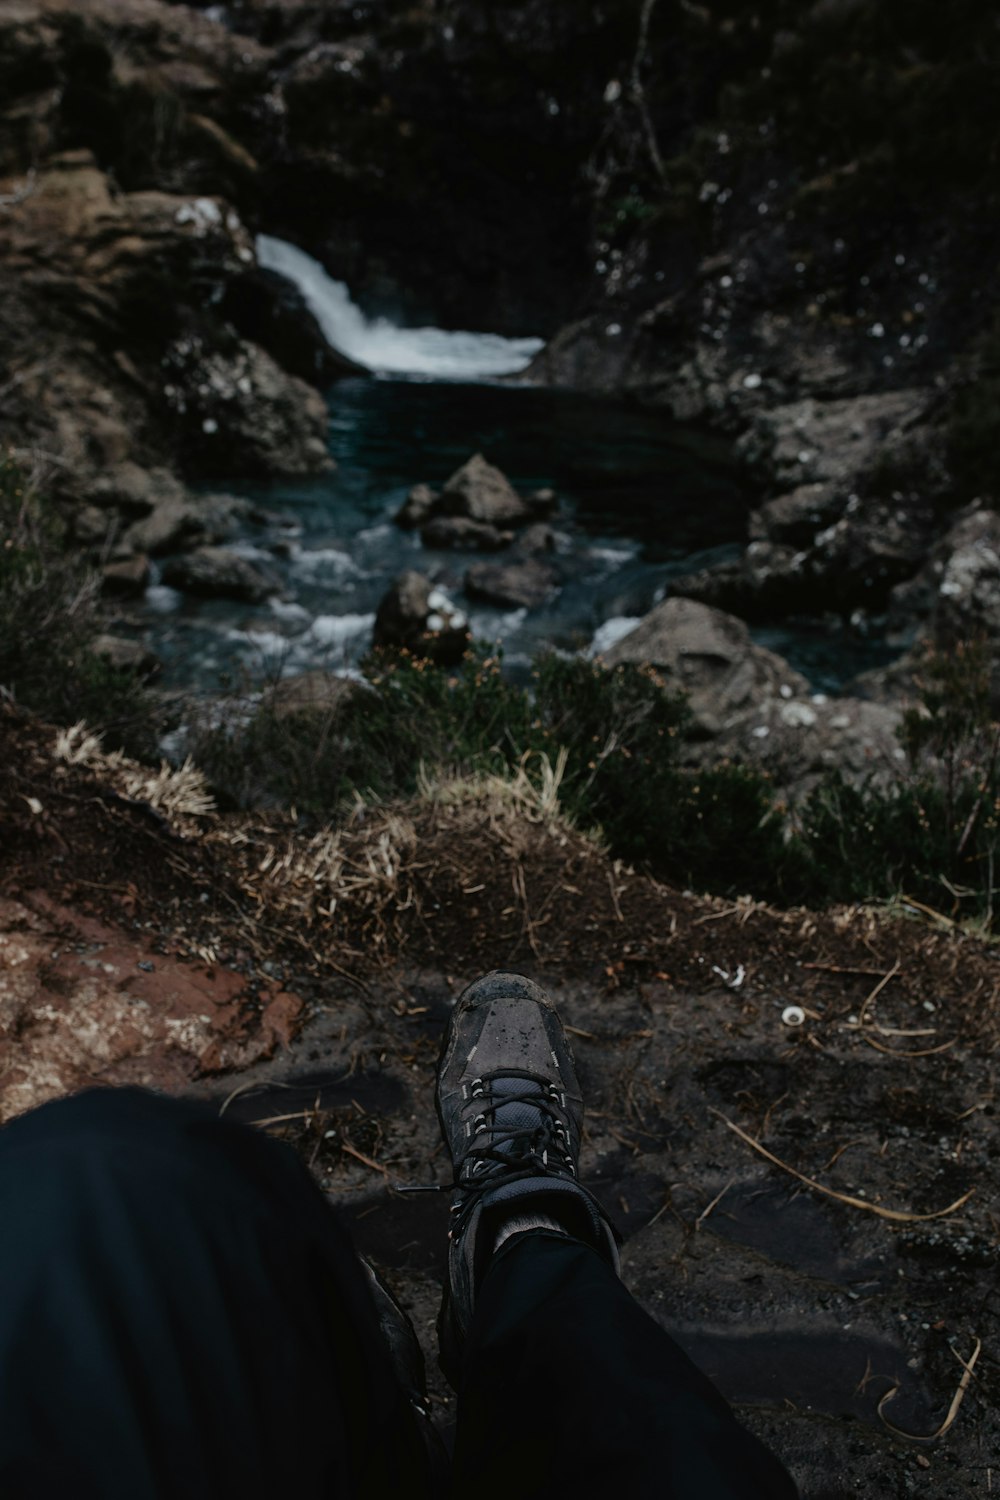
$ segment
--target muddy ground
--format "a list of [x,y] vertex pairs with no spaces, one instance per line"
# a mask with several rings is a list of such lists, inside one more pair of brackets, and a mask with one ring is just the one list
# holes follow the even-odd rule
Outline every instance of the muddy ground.
[[[0,1110],[4,1115],[87,1082],[137,1081],[199,1094],[293,1142],[412,1312],[428,1358],[435,1413],[446,1430],[454,1407],[434,1362],[434,1325],[444,1260],[446,1194],[397,1191],[449,1180],[433,1109],[434,1066],[449,1006],[467,980],[489,967],[515,967],[550,988],[570,1029],[588,1106],[582,1170],[622,1232],[626,1283],[786,1460],[808,1500],[853,1496],[985,1497],[1000,1488],[997,1124],[994,1078],[1000,997],[997,951],[904,900],[891,911],[790,912],[679,893],[621,868],[552,815],[489,792],[428,801],[356,826],[342,852],[337,900],[316,874],[275,883],[272,872],[308,838],[286,818],[263,823],[166,814],[155,789],[147,800],[115,770],[54,757],[54,732],[0,708]],[[361,879],[362,851],[376,848],[383,866]]]

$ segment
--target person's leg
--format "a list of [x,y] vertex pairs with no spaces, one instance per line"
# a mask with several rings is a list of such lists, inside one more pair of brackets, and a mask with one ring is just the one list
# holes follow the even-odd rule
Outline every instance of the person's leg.
[[795,1488],[779,1461],[737,1422],[726,1402],[671,1338],[640,1308],[604,1259],[582,1242],[539,1229],[509,1239],[491,1261],[480,1288],[464,1355],[459,1391],[453,1494],[501,1498],[516,1494],[519,1500],[558,1494],[628,1496],[630,1500],[794,1500]]
[[456,1003],[438,1070],[438,1110],[455,1171],[447,1289],[440,1322],[442,1365],[459,1394],[452,1493],[519,1498],[558,1494],[605,1495],[616,1487],[632,1500],[794,1500],[796,1489],[778,1460],[739,1425],[725,1401],[663,1330],[642,1309],[619,1281],[617,1245],[602,1208],[577,1179],[583,1104],[566,1036],[548,997],[525,977],[497,972],[474,982]]
[[427,1493],[426,1461],[409,1405],[396,1380],[368,1288],[349,1241],[303,1166],[286,1147],[197,1106],[130,1089],[87,1093],[42,1107],[0,1129],[0,1494],[13,1497],[64,1494],[93,1500],[294,1496],[353,1497]]

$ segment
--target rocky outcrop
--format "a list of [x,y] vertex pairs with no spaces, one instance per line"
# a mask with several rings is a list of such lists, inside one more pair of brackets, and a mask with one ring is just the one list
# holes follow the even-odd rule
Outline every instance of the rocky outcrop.
[[405,650],[443,665],[456,665],[468,648],[471,638],[464,614],[457,609],[442,589],[434,585],[426,575],[410,570],[398,577],[379,604],[373,632],[373,643],[376,647],[394,650]]
[[166,584],[183,592],[202,597],[227,598],[252,604],[260,603],[281,591],[280,579],[256,563],[234,551],[220,547],[202,547],[172,560],[164,569],[163,578]]
[[858,785],[870,782],[887,786],[895,784],[906,756],[897,735],[903,718],[900,704],[849,697],[830,699],[822,695],[769,698],[728,726],[710,742],[696,746],[694,759],[707,765],[725,761],[753,762],[771,775],[776,785],[791,802],[804,797],[828,772],[839,771],[848,781]]
[[798,800],[809,791],[826,771],[839,768],[849,780],[890,779],[904,756],[896,736],[902,717],[900,705],[812,694],[808,682],[778,655],[753,643],[744,622],[688,599],[670,598],[658,607],[603,656],[607,665],[629,662],[654,665],[667,690],[686,693],[692,720],[682,758],[696,765],[732,760],[755,763],[770,773],[789,800]]
[[914,578],[892,592],[890,626],[904,639],[923,631],[945,648],[956,641],[981,635],[996,643],[1000,642],[1000,513],[976,503],[960,514]]
[[[265,349],[245,339],[217,310],[227,291],[256,269],[252,239],[237,211],[218,196],[193,196],[148,188],[123,193],[85,148],[54,154],[38,171],[0,183],[0,288],[5,314],[0,330],[0,365],[4,372],[0,430],[30,468],[41,467],[46,491],[73,508],[70,528],[75,539],[113,564],[230,537],[243,503],[189,492],[177,475],[315,473],[328,468],[325,403],[310,385],[281,369]],[[105,585],[121,592],[137,591],[136,577],[108,573]]]

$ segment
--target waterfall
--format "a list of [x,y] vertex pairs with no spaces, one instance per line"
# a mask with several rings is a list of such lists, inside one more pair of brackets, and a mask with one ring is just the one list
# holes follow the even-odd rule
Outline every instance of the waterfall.
[[508,339],[495,334],[440,330],[432,327],[400,328],[383,318],[368,319],[350,298],[347,286],[330,278],[318,262],[298,248],[273,236],[259,235],[256,244],[259,265],[285,277],[297,287],[332,348],[377,373],[408,374],[442,379],[473,380],[515,373],[524,369],[544,343],[538,338]]

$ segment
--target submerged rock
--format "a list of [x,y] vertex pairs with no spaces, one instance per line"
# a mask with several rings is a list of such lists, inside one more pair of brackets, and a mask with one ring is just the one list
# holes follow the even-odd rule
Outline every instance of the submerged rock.
[[503,531],[493,525],[463,517],[438,516],[430,521],[421,528],[421,540],[426,547],[447,550],[470,551],[499,551],[513,541],[513,532]]
[[520,558],[509,562],[492,564],[484,563],[470,567],[465,576],[465,591],[470,598],[503,608],[538,608],[546,602],[558,585],[558,575],[554,569],[534,558]]
[[228,598],[252,604],[260,603],[281,590],[281,580],[254,562],[229,549],[218,547],[203,547],[170,562],[164,569],[163,578],[166,584],[187,593],[205,597]]

